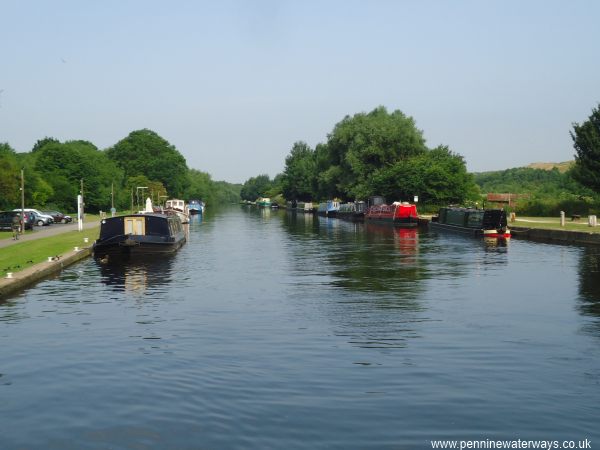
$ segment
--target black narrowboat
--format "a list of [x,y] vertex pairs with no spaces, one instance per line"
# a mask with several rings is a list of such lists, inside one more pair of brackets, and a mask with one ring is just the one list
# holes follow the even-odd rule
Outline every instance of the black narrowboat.
[[171,253],[179,249],[186,241],[186,235],[180,219],[176,214],[170,215],[154,213],[147,214],[135,214],[106,218],[101,221],[100,235],[93,245],[94,257],[103,259],[107,256],[133,256]]
[[506,212],[502,209],[483,209],[452,207],[440,208],[438,215],[433,217],[429,223],[430,229],[444,229],[483,237],[507,239],[511,236],[507,223]]

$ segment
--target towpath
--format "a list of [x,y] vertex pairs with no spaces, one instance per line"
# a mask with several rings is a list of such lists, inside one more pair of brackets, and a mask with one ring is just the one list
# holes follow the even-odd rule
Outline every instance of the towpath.
[[[36,227],[32,233],[30,232],[19,237],[19,240],[14,240],[10,238],[0,240],[0,249],[20,242],[29,241],[52,236],[71,231],[75,231],[79,228],[77,223],[72,223],[70,224],[56,224],[41,228],[42,229]],[[82,228],[87,229],[93,228],[99,226],[99,219],[86,222],[85,221]]]

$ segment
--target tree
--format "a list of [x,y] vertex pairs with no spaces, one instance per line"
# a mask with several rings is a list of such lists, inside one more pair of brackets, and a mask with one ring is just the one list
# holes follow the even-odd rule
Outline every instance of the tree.
[[32,149],[32,153],[36,153],[38,151],[44,146],[48,144],[56,143],[60,143],[60,141],[54,138],[48,137],[46,137],[42,139],[37,141],[34,145]]
[[240,195],[242,199],[247,200],[253,201],[262,196],[266,196],[268,191],[272,186],[272,182],[267,174],[263,174],[256,177],[252,177],[245,182],[242,187]]
[[388,113],[385,107],[381,106],[368,113],[362,113],[356,114],[352,117],[347,116],[335,126],[328,138],[327,146],[329,163],[328,172],[323,174],[322,184],[329,185],[329,190],[334,183],[337,189],[346,197],[365,197],[374,193],[370,189],[370,179],[375,172],[386,166],[395,164],[421,154],[427,150],[421,131],[416,128],[415,121],[398,110]]
[[176,148],[156,133],[147,129],[132,131],[128,136],[120,141],[112,147],[106,150],[106,155],[118,165],[125,172],[125,178],[144,174],[148,179],[162,182],[172,197],[182,197],[188,182],[188,170],[185,159]]
[[573,130],[570,134],[574,142],[575,153],[575,165],[572,170],[572,176],[583,185],[595,191],[600,193],[600,103],[592,112],[587,121],[581,124],[573,123]]
[[314,190],[316,183],[316,166],[315,153],[305,142],[299,141],[294,144],[290,153],[286,158],[284,171],[281,177],[281,188],[283,195],[286,199],[295,200],[308,201],[312,199]]
[[72,210],[76,203],[76,199],[81,189],[81,180],[84,179],[84,198],[86,209],[95,210],[107,210],[111,203],[111,186],[113,182],[120,186],[122,182],[122,172],[113,161],[107,158],[106,154],[98,150],[91,142],[78,140],[63,143],[57,142],[50,142],[41,147],[35,154],[35,169],[54,190],[53,203],[63,209]]
[[215,199],[214,196],[214,186],[210,174],[195,169],[191,169],[188,174],[189,180],[188,186],[186,187],[185,194],[186,198],[191,199],[198,199],[202,200],[206,203],[213,203]]
[[20,198],[19,183],[19,169],[17,165],[17,160],[15,152],[9,144],[5,143],[0,143],[0,209],[11,209],[15,207]]
[[384,168],[376,172],[372,178],[371,189],[382,194],[390,200],[412,201],[414,195],[418,195],[421,202],[436,205],[444,205],[454,203],[463,203],[467,200],[477,198],[479,190],[475,183],[472,175],[467,172],[464,160],[461,156],[452,152],[445,146],[439,146],[420,155],[406,160],[399,161],[393,165]]

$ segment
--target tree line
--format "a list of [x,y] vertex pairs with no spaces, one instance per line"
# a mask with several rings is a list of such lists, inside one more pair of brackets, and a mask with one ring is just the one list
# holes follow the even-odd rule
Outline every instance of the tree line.
[[241,186],[213,180],[208,173],[188,168],[186,160],[176,148],[156,133],[147,129],[134,131],[108,149],[100,150],[90,141],[76,140],[61,142],[56,139],[47,137],[37,141],[30,152],[18,153],[7,143],[0,143],[0,209],[11,209],[21,205],[21,169],[24,174],[26,207],[72,211],[76,208],[76,199],[81,190],[83,179],[83,190],[86,210],[95,212],[110,209],[113,202],[116,210],[127,210],[144,202],[145,197],[152,196],[155,203],[163,203],[166,198],[202,199],[209,204],[238,202]]
[[390,113],[381,105],[370,112],[347,116],[335,125],[326,142],[317,144],[314,149],[302,141],[294,143],[290,152],[286,158],[284,171],[272,180],[266,175],[251,178],[244,183],[241,193],[242,199],[253,200],[259,195],[280,194],[287,200],[316,201],[334,198],[339,198],[346,201],[363,200],[373,195],[383,195],[391,201],[399,200],[412,201],[414,196],[418,196],[421,203],[438,205],[478,200],[479,190],[472,175],[467,172],[464,158],[443,145],[433,148],[427,147],[421,130],[417,129],[414,119],[397,110]]
[[284,171],[272,180],[265,174],[250,178],[243,185],[241,195],[243,199],[254,200],[260,196],[278,197],[283,200],[319,201],[336,197],[346,200],[365,199],[372,195],[384,195],[390,200],[412,200],[416,194],[421,203],[430,206],[440,206],[450,204],[482,204],[487,192],[506,192],[530,194],[529,201],[520,203],[524,212],[549,215],[564,209],[578,209],[582,212],[600,210],[600,104],[583,124],[574,123],[571,133],[575,150],[575,165],[566,173],[529,168],[520,168],[476,174],[468,174],[463,157],[443,145],[433,148],[426,147],[422,131],[416,128],[414,119],[397,110],[390,113],[382,106],[368,113],[361,113],[346,117],[336,124],[324,143],[318,143],[314,149],[302,141],[294,143],[285,161]]

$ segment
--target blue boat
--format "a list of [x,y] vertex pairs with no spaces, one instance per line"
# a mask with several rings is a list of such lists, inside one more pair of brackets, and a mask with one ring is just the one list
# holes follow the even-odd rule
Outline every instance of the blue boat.
[[199,214],[203,214],[205,208],[205,204],[203,201],[195,199],[191,199],[193,200],[189,200],[188,207],[189,213],[192,215]]

